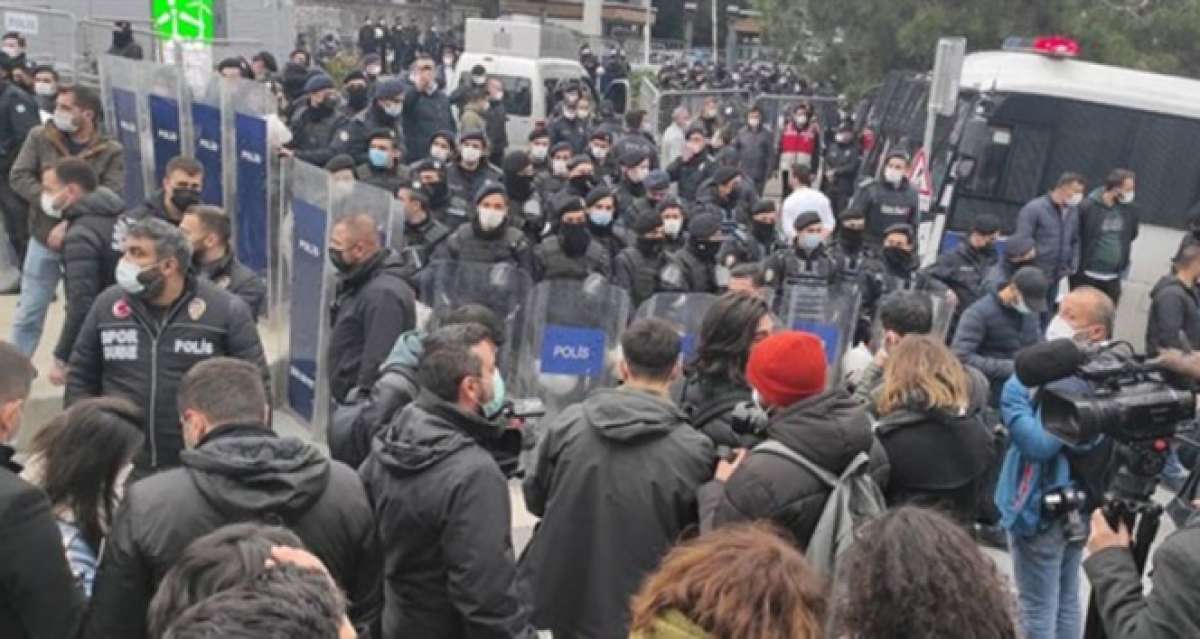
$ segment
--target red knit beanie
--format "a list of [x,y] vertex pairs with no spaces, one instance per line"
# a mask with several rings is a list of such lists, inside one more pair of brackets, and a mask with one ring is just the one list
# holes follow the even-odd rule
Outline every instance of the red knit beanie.
[[824,346],[821,340],[813,334],[797,331],[775,333],[756,345],[751,351],[746,370],[746,379],[769,406],[780,407],[788,406],[825,390],[827,365]]

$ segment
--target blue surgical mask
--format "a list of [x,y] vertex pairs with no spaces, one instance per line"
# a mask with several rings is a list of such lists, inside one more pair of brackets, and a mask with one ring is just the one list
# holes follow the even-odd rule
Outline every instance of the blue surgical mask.
[[382,169],[385,168],[389,168],[391,158],[391,154],[389,152],[382,150],[372,148],[368,150],[368,160],[373,167]]
[[805,233],[798,235],[799,247],[808,252],[815,250],[822,242],[822,237],[819,235]]
[[494,419],[499,416],[504,407],[506,399],[506,389],[504,380],[499,370],[494,368],[493,381],[493,389],[494,393],[491,401],[481,407],[482,414],[489,420]]
[[612,223],[613,217],[612,211],[602,209],[594,208],[589,211],[588,215],[589,219],[593,225],[604,227]]

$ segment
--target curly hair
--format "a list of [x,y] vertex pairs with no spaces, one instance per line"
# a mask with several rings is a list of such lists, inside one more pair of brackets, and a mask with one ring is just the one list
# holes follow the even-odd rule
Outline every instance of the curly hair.
[[820,639],[827,605],[824,580],[807,562],[796,548],[782,537],[777,529],[765,523],[749,523],[722,528],[675,547],[667,554],[658,570],[647,578],[633,599],[631,632],[652,634],[656,619],[672,611],[679,613],[717,639]]
[[838,595],[833,603],[834,636],[855,637],[861,639],[900,639],[918,637],[925,639],[1016,639],[1015,606],[1008,587],[994,565],[960,526],[935,511],[908,506],[889,511],[863,527],[858,539],[838,563]]

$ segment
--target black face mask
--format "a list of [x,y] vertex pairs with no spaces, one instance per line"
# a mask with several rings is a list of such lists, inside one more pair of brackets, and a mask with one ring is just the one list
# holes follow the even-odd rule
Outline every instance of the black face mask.
[[344,251],[340,249],[329,248],[327,252],[331,263],[339,272],[344,273],[352,269],[354,265],[347,262],[344,256]]
[[884,260],[893,268],[897,270],[906,271],[911,270],[912,266],[912,252],[908,250],[897,247],[883,247],[882,252]]
[[431,206],[439,206],[445,202],[448,195],[448,185],[444,182],[440,181],[433,183],[426,184],[422,187],[426,189],[430,199]]
[[754,219],[752,233],[756,239],[763,243],[771,243],[775,238],[775,231],[776,225],[772,222],[762,222]]
[[586,192],[592,188],[593,184],[593,176],[589,175],[585,175],[583,176],[578,176],[570,178],[570,182],[572,186],[586,193]]
[[173,191],[170,201],[171,205],[181,214],[185,212],[188,208],[201,202],[201,196],[199,191],[188,188],[178,188]]
[[976,252],[985,257],[990,258],[997,254],[997,249],[993,243],[989,243],[984,246],[979,248],[975,248],[973,247]]
[[1010,267],[1014,272],[1019,269],[1026,266],[1032,266],[1034,263],[1034,259],[1027,259],[1023,260],[1009,260]]
[[368,88],[366,87],[348,89],[346,93],[348,105],[355,111],[360,111],[366,107],[368,103]]
[[576,223],[572,224],[564,223],[559,226],[558,232],[562,240],[562,245],[564,253],[571,257],[577,257],[585,254],[591,241],[591,236],[585,224]]
[[661,254],[664,241],[662,238],[652,238],[640,237],[636,239],[635,244],[638,251],[647,257],[655,257]]
[[322,116],[326,116],[333,113],[338,103],[338,99],[334,96],[327,97],[314,107],[315,111]]
[[532,193],[532,187],[533,177],[522,175],[509,175],[505,177],[505,185],[510,198],[516,201],[523,202],[529,199]]
[[863,245],[864,229],[850,229],[842,226],[839,231],[839,240],[843,247],[850,251],[857,251]]
[[693,249],[695,254],[703,260],[709,262],[715,261],[723,242],[718,240],[693,240]]

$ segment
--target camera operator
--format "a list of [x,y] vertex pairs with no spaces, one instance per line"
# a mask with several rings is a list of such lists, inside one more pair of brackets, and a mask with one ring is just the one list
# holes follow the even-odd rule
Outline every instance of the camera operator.
[[[995,503],[1001,514],[1001,526],[1008,532],[1023,633],[1030,639],[1049,639],[1081,636],[1081,621],[1079,573],[1087,527],[1079,512],[1099,506],[1104,489],[1091,491],[1097,494],[1081,495],[1081,487],[1101,484],[1086,469],[1105,466],[1109,450],[1094,441],[1071,447],[1045,430],[1040,409],[1030,389],[1014,375],[1004,385],[1000,401],[1002,419],[1010,434],[1010,442],[997,485]],[[1069,338],[1081,344],[1094,344],[1110,338],[1116,310],[1110,298],[1096,288],[1078,287],[1064,298],[1051,327],[1051,338]],[[1048,385],[1058,390],[1088,393],[1089,385],[1079,377],[1069,377]]]

